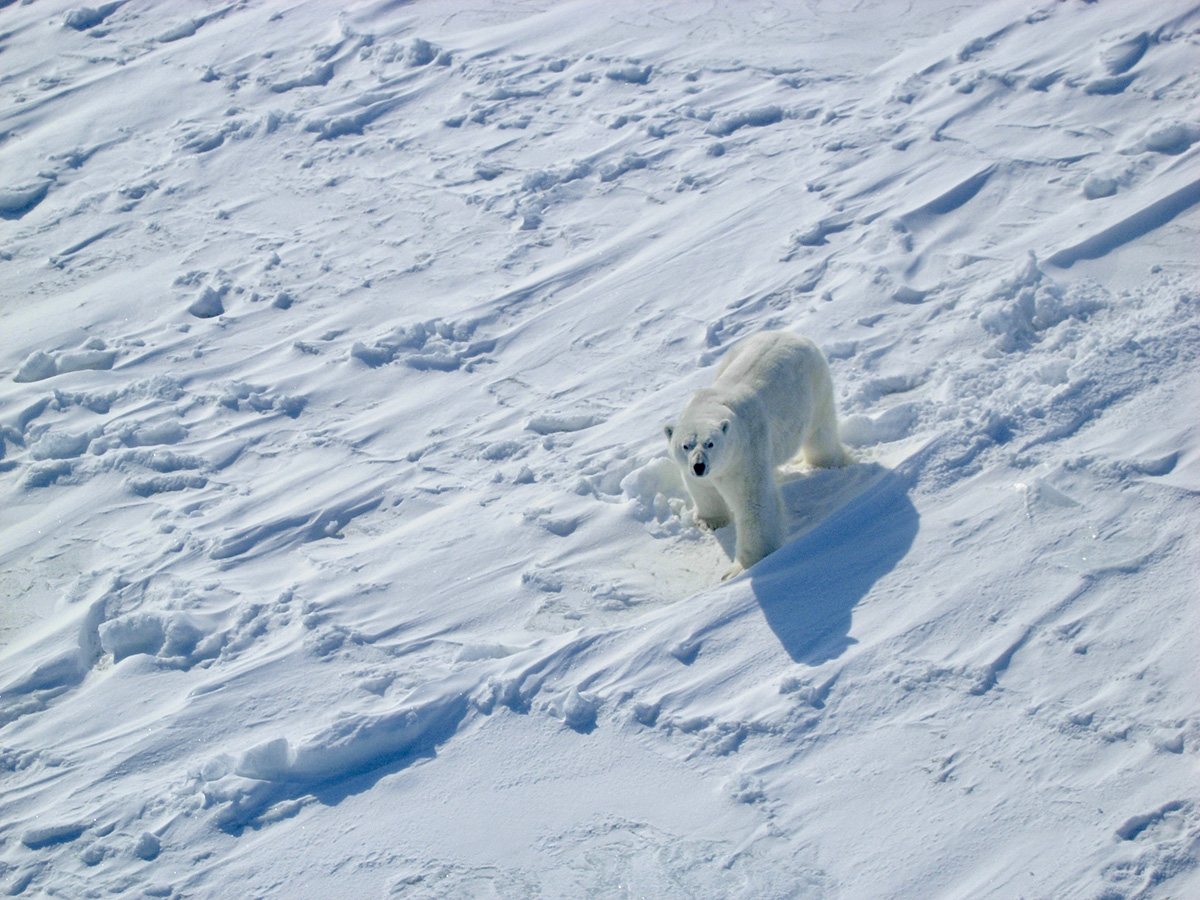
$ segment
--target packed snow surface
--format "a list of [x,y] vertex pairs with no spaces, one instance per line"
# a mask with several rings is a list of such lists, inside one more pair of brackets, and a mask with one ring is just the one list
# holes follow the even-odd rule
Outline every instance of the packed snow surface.
[[[20,897],[325,898],[1179,898],[1200,896],[1200,582],[1200,6],[1193,0],[598,2],[77,2],[0,0],[0,888]],[[781,472],[791,540],[741,578],[722,585],[734,534],[700,532],[662,431],[737,339],[765,328],[808,334],[829,356],[852,466]]]

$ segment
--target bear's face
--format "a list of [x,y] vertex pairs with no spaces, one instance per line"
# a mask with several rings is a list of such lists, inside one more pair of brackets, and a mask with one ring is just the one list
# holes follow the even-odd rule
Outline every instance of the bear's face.
[[709,421],[689,421],[685,419],[678,427],[667,426],[666,431],[673,457],[685,474],[696,478],[712,477],[720,474],[729,458],[729,443],[730,421],[726,419]]

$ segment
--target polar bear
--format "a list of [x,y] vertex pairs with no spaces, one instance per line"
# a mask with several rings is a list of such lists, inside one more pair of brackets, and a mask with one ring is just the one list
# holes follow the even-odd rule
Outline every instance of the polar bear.
[[694,503],[694,517],[702,529],[715,529],[733,522],[737,530],[734,562],[722,580],[732,578],[782,546],[786,539],[786,515],[774,471],[802,449],[806,463],[821,467],[842,466],[851,458],[839,439],[830,369],[821,351],[811,340],[792,333],[768,330],[743,339],[725,355],[711,387],[698,389],[685,406],[677,424],[665,426],[672,456],[680,468]]

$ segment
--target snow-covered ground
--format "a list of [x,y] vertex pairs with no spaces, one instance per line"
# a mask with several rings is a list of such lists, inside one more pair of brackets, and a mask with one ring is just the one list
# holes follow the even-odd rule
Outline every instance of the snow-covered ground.
[[[0,21],[0,889],[21,897],[778,898],[1180,898],[1200,896],[1200,102],[1200,8],[1194,1],[840,2],[193,2],[8,2]],[[698,531],[661,431],[736,338],[769,327],[809,334],[829,355],[853,467],[782,473],[793,539],[743,577],[721,585],[734,535]]]

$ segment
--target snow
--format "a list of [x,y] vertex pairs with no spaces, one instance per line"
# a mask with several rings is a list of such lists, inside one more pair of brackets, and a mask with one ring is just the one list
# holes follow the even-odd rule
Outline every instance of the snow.
[[[42,0],[0,7],[0,889],[19,897],[149,897],[1172,898],[1200,895],[1197,518],[1200,513],[1200,118],[1200,9],[1187,0],[814,3],[366,2],[352,4],[127,0],[98,7]],[[829,356],[851,467],[780,472],[792,539],[744,576],[721,585],[735,536],[699,531],[661,430],[739,337],[774,327],[810,335]]]

